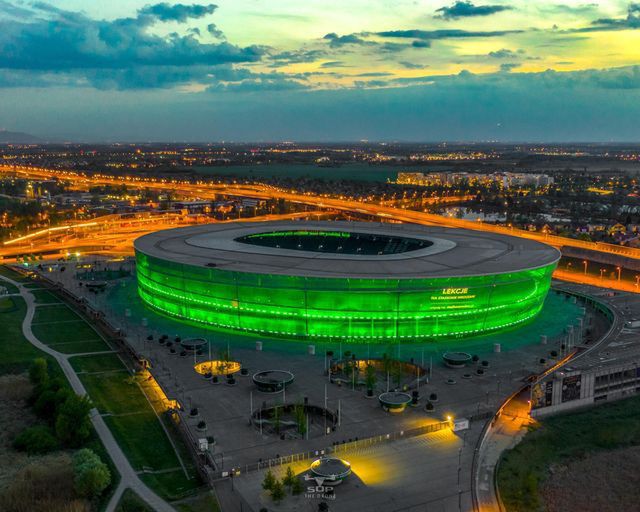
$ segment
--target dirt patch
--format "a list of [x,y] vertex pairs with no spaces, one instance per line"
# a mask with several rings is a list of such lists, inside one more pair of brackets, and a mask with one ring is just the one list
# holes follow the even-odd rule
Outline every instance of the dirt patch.
[[26,374],[20,375],[6,375],[0,376],[0,490],[4,489],[14,478],[17,472],[29,463],[29,458],[26,454],[15,451],[12,447],[13,440],[18,433],[27,427],[35,424],[38,420],[27,404],[27,399],[33,390]]
[[550,471],[550,475],[542,488],[542,495],[548,512],[568,512],[572,511],[591,512],[617,512],[638,510],[640,499],[640,447],[620,449],[588,455],[584,459],[573,461],[566,465],[554,465]]
[[4,512],[90,512],[91,508],[89,501],[77,498],[73,486],[73,470],[70,455],[63,453],[58,454],[31,460],[29,464],[16,473],[15,478],[0,494],[0,509]]

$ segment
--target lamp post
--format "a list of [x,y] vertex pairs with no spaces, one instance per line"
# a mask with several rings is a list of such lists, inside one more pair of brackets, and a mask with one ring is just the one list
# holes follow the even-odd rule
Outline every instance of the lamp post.
[[616,269],[618,273],[618,281],[622,280],[621,279],[621,267],[619,266],[617,266]]
[[603,279],[603,275],[606,269],[602,268],[600,270],[600,279]]
[[585,276],[587,274],[587,270],[588,264],[587,260],[583,260],[582,262],[584,266],[584,272]]

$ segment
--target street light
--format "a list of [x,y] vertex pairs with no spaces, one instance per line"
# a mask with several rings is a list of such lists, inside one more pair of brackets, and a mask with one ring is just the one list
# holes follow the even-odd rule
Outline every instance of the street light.
[[588,264],[587,260],[583,260],[582,262],[584,266],[584,273],[586,276],[587,272],[587,268]]
[[603,275],[606,269],[605,268],[601,268],[600,271],[600,279],[603,279]]
[[616,269],[618,273],[618,281],[622,280],[621,279],[621,267],[619,266],[617,266]]

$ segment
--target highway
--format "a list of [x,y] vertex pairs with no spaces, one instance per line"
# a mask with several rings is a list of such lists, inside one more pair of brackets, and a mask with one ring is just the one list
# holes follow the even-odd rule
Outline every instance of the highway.
[[[562,237],[545,233],[489,224],[378,204],[374,202],[353,200],[341,196],[335,197],[317,195],[285,190],[262,184],[243,185],[239,184],[220,184],[161,179],[157,180],[132,176],[88,175],[62,170],[52,170],[36,167],[27,167],[0,165],[0,173],[23,176],[27,178],[41,178],[46,179],[57,178],[71,181],[75,188],[86,189],[90,186],[101,185],[125,185],[133,187],[172,191],[192,198],[213,199],[221,195],[270,199],[284,199],[291,202],[311,205],[320,208],[329,208],[337,210],[355,212],[387,219],[429,225],[439,225],[498,233],[537,240],[559,248],[572,247],[640,259],[640,249],[604,243],[592,242]],[[452,203],[467,199],[464,195],[451,197],[433,198],[429,203],[434,204]]]
[[[640,260],[640,249],[604,243],[592,242],[558,236],[543,232],[529,231],[507,226],[501,226],[456,218],[380,204],[372,201],[358,201],[341,196],[318,195],[282,189],[264,184],[221,184],[204,181],[193,182],[176,180],[143,178],[135,176],[117,176],[97,174],[89,175],[75,172],[37,167],[14,166],[0,165],[0,173],[34,179],[50,179],[55,178],[71,181],[73,189],[86,190],[91,186],[102,185],[126,185],[133,188],[145,188],[170,191],[186,197],[213,200],[223,195],[264,199],[282,199],[295,203],[310,205],[316,208],[351,212],[377,217],[382,220],[407,222],[424,225],[438,225],[448,227],[469,229],[502,234],[531,239],[551,245],[561,250],[566,247],[578,248]],[[604,283],[588,277],[557,270],[557,278],[572,281],[588,282],[594,285],[634,292],[638,292],[638,287],[625,281],[608,280]],[[432,198],[427,202],[431,204],[456,203],[468,198],[464,196],[452,196],[441,198]],[[119,254],[126,254],[128,240],[133,240],[134,236],[128,236],[121,244],[107,244],[106,251],[115,250],[114,245],[119,247]],[[6,257],[22,253],[14,251],[6,252],[6,246],[15,242],[9,239],[0,253]],[[139,234],[156,230],[164,227],[159,223],[145,231],[140,231]],[[88,247],[90,240],[86,240],[81,246]],[[103,235],[99,240],[106,240]]]

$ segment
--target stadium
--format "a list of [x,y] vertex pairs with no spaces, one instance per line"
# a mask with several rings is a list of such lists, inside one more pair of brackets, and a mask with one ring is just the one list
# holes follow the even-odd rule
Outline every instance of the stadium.
[[197,325],[274,337],[310,340],[317,339],[382,342],[432,341],[449,338],[472,336],[525,323],[536,316],[543,306],[560,253],[554,248],[531,240],[477,231],[405,224],[388,224],[357,222],[278,222],[222,223],[158,231],[138,238],[134,244],[136,254],[138,293],[147,305],[160,312]]

